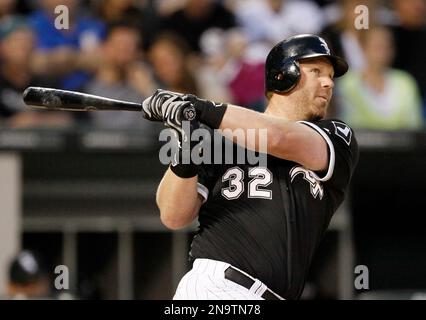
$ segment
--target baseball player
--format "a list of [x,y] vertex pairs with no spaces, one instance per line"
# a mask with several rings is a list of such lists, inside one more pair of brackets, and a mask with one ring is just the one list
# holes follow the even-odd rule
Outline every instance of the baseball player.
[[[266,60],[266,94],[268,101],[266,112],[260,113],[237,106],[204,100],[194,96],[159,90],[143,102],[144,117],[154,121],[164,121],[166,125],[176,131],[182,142],[189,138],[189,134],[182,130],[182,120],[190,115],[190,107],[195,108],[196,118],[191,121],[191,127],[196,128],[201,123],[211,129],[267,129],[267,166],[259,166],[235,161],[227,164],[185,164],[177,158],[166,171],[157,191],[157,202],[162,222],[171,229],[182,228],[198,218],[199,229],[192,242],[190,253],[192,268],[180,281],[173,299],[298,299],[302,292],[314,253],[329,224],[331,217],[342,202],[358,159],[358,149],[354,134],[349,126],[338,120],[323,120],[331,98],[334,84],[333,79],[346,73],[348,66],[344,60],[331,53],[326,42],[316,35],[298,35],[278,43],[270,52]],[[232,140],[235,148],[259,149],[260,130],[253,136],[246,136],[244,145],[234,137],[224,135],[224,139]]]

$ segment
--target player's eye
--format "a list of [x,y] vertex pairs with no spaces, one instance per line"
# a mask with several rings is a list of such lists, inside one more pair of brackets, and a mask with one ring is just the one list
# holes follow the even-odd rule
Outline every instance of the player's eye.
[[311,71],[312,72],[316,74],[317,75],[321,74],[320,73],[320,70],[317,68],[312,68]]

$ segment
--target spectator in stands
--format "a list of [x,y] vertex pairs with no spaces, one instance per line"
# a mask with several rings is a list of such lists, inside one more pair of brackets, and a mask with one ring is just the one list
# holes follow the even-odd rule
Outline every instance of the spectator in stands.
[[200,51],[199,42],[201,35],[210,28],[215,27],[223,29],[228,29],[235,26],[235,19],[233,13],[225,8],[220,2],[213,0],[187,0],[184,8],[180,9],[168,16],[164,17],[163,24],[163,29],[177,33],[189,46],[191,50],[198,52]]
[[159,15],[164,17],[169,16],[178,11],[179,10],[184,8],[187,2],[187,0],[152,0],[149,2],[153,3]]
[[40,258],[34,253],[28,250],[23,250],[16,255],[12,260],[9,267],[9,276],[7,286],[7,299],[51,299],[52,294],[50,287],[49,278],[46,271],[42,265]]
[[5,298],[11,300],[71,300],[76,299],[79,297],[69,290],[54,290],[53,285],[55,280],[50,277],[40,255],[31,250],[22,250],[14,256],[9,265],[9,270],[8,279],[6,287],[6,294]]
[[[99,67],[93,80],[88,83],[84,90],[85,92],[110,98],[135,102],[140,102],[152,93],[158,87],[151,76],[151,72],[147,65],[143,63],[141,49],[141,35],[137,26],[130,23],[120,22],[110,26],[106,39],[102,46],[101,67]],[[117,111],[97,112],[90,114],[94,124],[98,126],[106,127],[125,128],[131,126],[141,126],[146,127],[150,125],[150,122],[145,121],[139,116],[131,112]]]
[[34,35],[24,17],[15,17],[11,16],[1,20],[0,27],[0,120],[3,125],[14,127],[41,127],[52,126],[59,127],[66,126],[72,123],[72,119],[69,114],[64,112],[44,111],[31,111],[24,103],[22,99],[22,92],[29,86],[50,86],[50,84],[34,76],[31,71],[30,63],[33,52],[35,39]]
[[[364,29],[359,29],[360,26],[357,26],[356,21],[365,23],[362,27],[368,27],[375,24],[383,22],[381,17],[384,10],[378,0],[342,0],[344,1],[338,2],[340,14],[340,18],[335,22],[325,27],[321,32],[321,34],[329,44],[331,49],[338,55],[345,58],[352,70],[359,70],[364,67],[365,59],[363,55],[363,50],[359,42],[359,36]],[[360,11],[356,10],[361,5],[368,8],[368,21],[365,19],[360,19]]]
[[190,50],[184,41],[178,36],[172,33],[161,33],[154,41],[149,51],[149,59],[153,67],[154,74],[161,88],[183,93],[198,94],[198,86],[195,78],[192,72],[193,68],[189,67],[192,62],[189,56]]
[[259,41],[267,41],[266,46],[270,47],[271,44],[276,44],[283,39],[296,34],[305,33],[317,33],[323,28],[323,19],[321,10],[316,3],[309,1],[273,0],[244,0],[238,1],[235,10],[238,23],[244,30],[247,35],[250,42]]
[[150,45],[156,33],[160,28],[160,19],[156,11],[156,7],[152,1],[139,1],[129,0],[98,0],[95,10],[103,21],[107,24],[113,24],[122,21],[126,21],[138,26],[142,35],[144,49],[147,49]]
[[386,27],[378,26],[360,32],[360,42],[365,58],[365,66],[359,71],[351,71],[338,82],[340,93],[341,118],[353,127],[368,129],[386,129],[390,130],[399,129],[419,129],[422,125],[420,97],[417,85],[413,77],[408,72],[390,68],[395,50],[391,32]]
[[[99,45],[104,36],[105,28],[103,23],[88,16],[86,12],[80,9],[80,0],[38,0],[39,9],[31,15],[30,19],[32,24],[32,27],[37,37],[37,49],[33,63],[34,71],[46,76],[59,77],[58,87],[70,90],[79,90],[90,78],[88,72],[93,71],[96,67],[99,60]],[[59,6],[65,6],[68,10],[63,12],[63,14],[69,13],[69,29],[57,29],[58,24],[54,22],[65,22],[54,10]]]
[[264,93],[264,62],[267,52],[265,52],[255,44],[250,44],[243,31],[239,28],[235,28],[229,30],[211,29],[203,34],[201,44],[203,61],[195,74],[203,97],[216,101],[228,101],[239,105],[243,105],[254,110],[263,111],[265,98]]
[[1,1],[0,2],[0,21],[5,17],[12,15],[14,12],[15,14],[16,6],[16,0],[3,0]]
[[[368,19],[363,18],[362,22],[369,25],[363,25],[363,27],[368,27],[382,21],[383,12],[384,10],[379,0],[344,0],[337,2],[333,5],[327,6],[328,13],[325,14],[328,23],[325,28],[321,31],[321,35],[325,38],[331,49],[335,54],[345,58],[349,65],[351,71],[359,71],[365,67],[365,59],[362,47],[359,41],[359,35],[363,29],[359,30],[355,23],[359,17],[360,11],[357,10],[358,6],[366,6],[368,9]],[[332,99],[327,113],[328,117],[335,117],[337,112],[336,99]]]
[[231,63],[232,59],[228,53],[227,38],[227,31],[217,28],[211,28],[202,34],[200,41],[201,52],[198,70],[194,75],[196,77],[200,96],[213,101],[225,101],[234,102],[228,84],[231,76],[230,73],[234,73],[233,63]]
[[96,10],[102,20],[108,24],[117,23],[115,22],[123,21],[125,17],[127,21],[136,24],[141,23],[141,19],[143,15],[141,8],[135,5],[135,1],[131,0],[103,0],[97,2],[97,6]]
[[264,111],[265,103],[265,99],[264,58],[266,54],[263,50],[263,46],[257,46],[256,43],[250,43],[247,37],[242,30],[232,30],[227,32],[228,35],[226,44],[229,62],[234,65],[234,72],[230,74],[228,86],[232,96],[232,100],[238,105],[243,105],[257,111]]
[[391,28],[395,39],[396,51],[394,63],[394,67],[402,69],[412,74],[417,81],[420,88],[423,99],[423,114],[426,118],[426,29],[426,0],[394,0],[393,2],[395,11],[397,16],[397,24]]

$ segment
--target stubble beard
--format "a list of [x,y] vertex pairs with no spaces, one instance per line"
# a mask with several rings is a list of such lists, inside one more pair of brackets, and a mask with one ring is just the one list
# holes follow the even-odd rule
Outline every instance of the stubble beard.
[[324,118],[329,104],[329,102],[320,105],[315,101],[316,97],[312,100],[307,94],[302,94],[295,97],[295,104],[297,112],[297,118],[301,120],[314,121],[318,121]]

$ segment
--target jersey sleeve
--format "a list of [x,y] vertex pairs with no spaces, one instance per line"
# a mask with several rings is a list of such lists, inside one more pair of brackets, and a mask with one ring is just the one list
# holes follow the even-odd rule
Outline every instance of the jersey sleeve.
[[358,146],[353,130],[345,123],[339,120],[320,120],[322,121],[314,122],[300,121],[300,123],[307,125],[319,133],[327,143],[328,147],[329,161],[327,169],[323,172],[313,172],[317,180],[326,183],[331,184],[338,189],[344,190],[349,183],[355,168],[357,164],[359,155]]

